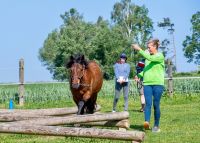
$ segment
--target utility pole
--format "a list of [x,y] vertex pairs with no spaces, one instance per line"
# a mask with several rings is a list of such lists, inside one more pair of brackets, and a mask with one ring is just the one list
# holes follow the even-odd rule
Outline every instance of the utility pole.
[[169,18],[163,18],[163,22],[159,22],[158,25],[158,27],[167,28],[169,29],[167,29],[172,38],[173,39],[169,41],[172,41],[173,49],[173,55],[171,59],[174,59],[175,71],[177,71],[177,66],[176,55],[176,51],[175,42],[174,33],[175,29],[173,28],[174,26],[173,22],[172,24]]
[[173,50],[174,56],[173,54],[172,60],[174,57],[175,71],[177,71],[177,66],[176,55],[176,51],[175,42],[174,33],[175,29],[173,28],[174,24],[170,23],[170,28],[168,30],[170,34],[172,37]]

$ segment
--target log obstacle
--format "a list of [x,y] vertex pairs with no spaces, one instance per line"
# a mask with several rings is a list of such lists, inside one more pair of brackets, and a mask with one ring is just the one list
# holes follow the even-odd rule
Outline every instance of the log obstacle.
[[[77,112],[77,108],[74,107],[70,108],[64,108],[46,109],[22,110],[18,109],[10,110],[0,109],[0,121],[5,121],[0,124],[0,133],[14,133],[25,134],[44,135],[57,136],[80,137],[99,138],[119,140],[130,140],[134,142],[142,142],[145,136],[144,132],[134,131],[126,131],[130,126],[128,118],[129,118],[129,113],[124,111],[125,112],[105,113],[99,113],[83,115],[78,115],[72,114]],[[75,124],[79,124],[85,126],[95,126],[114,127],[123,128],[126,130],[115,130],[107,129],[89,128],[65,127],[71,125],[70,126]],[[96,109],[100,111],[100,106]],[[11,120],[13,122],[7,122]]]
[[[73,114],[77,113],[78,110],[77,107],[69,107],[67,108],[58,108],[42,109],[31,109],[33,110],[29,109],[11,109],[13,110],[7,109],[0,109],[0,115],[6,114],[7,115],[11,114],[12,115],[20,115],[22,116],[23,114],[30,115],[35,115],[50,116],[59,116],[64,115]],[[96,111],[100,111],[101,107],[100,105],[97,105]]]
[[[5,109],[0,109],[0,121],[3,122],[18,121],[22,120],[26,120],[36,118],[46,118],[52,116],[61,116],[73,114],[77,113],[78,110],[77,107],[71,107],[69,108],[61,108],[43,109],[35,109],[31,110],[27,109],[11,109],[13,110]],[[100,111],[101,107],[100,105],[97,105],[96,111]],[[46,116],[48,117],[45,117]]]
[[77,137],[97,138],[104,139],[124,140],[129,141],[135,141],[140,142],[144,140],[144,132],[134,131],[127,131],[111,130],[107,129],[87,128],[81,128],[67,127],[47,126],[40,126],[36,125],[32,126],[24,125],[11,125],[7,124],[9,125],[1,125],[0,128],[0,132],[3,133],[29,134],[38,135],[58,136]]
[[127,119],[123,119],[125,120],[118,120],[120,121],[115,120],[111,121],[106,121],[94,122],[82,123],[79,125],[94,126],[102,126],[111,127],[115,127],[129,129],[130,125],[129,120]]
[[125,111],[124,112],[106,113],[100,114],[96,114],[78,115],[62,117],[56,117],[44,118],[40,118],[28,120],[18,121],[12,123],[14,124],[33,125],[53,126],[58,125],[62,125],[73,124],[82,123],[93,122],[106,121],[119,120],[128,119],[129,115],[129,113]]

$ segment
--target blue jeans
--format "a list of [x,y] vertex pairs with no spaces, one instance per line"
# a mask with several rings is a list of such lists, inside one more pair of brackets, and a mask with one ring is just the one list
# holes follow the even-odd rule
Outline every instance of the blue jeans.
[[146,102],[144,116],[145,114],[145,121],[150,122],[151,112],[152,101],[152,97],[153,97],[153,101],[154,113],[154,126],[159,126],[160,116],[160,101],[163,91],[164,87],[161,85],[144,85],[144,92],[145,100]]

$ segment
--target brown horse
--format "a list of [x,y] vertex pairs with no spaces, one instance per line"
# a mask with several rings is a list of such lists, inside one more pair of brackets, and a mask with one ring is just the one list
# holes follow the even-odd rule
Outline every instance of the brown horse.
[[69,61],[66,65],[66,68],[70,68],[70,87],[73,97],[73,99],[76,104],[78,108],[78,112],[77,113],[78,115],[86,113],[90,113],[90,114],[94,113],[95,107],[96,107],[96,103],[97,95],[100,90],[102,86],[103,80],[103,76],[101,70],[99,66],[96,62],[92,61],[88,62],[84,57],[84,55],[77,55],[73,56],[70,56],[70,60]]

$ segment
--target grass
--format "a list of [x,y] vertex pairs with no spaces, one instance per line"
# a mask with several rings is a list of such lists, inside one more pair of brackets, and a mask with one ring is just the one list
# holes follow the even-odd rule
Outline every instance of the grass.
[[[198,143],[200,140],[200,123],[199,125],[200,119],[200,96],[175,95],[172,99],[166,96],[163,96],[161,102],[161,117],[160,124],[161,132],[156,134],[151,132],[150,130],[146,131],[145,139],[144,143]],[[68,143],[103,143],[101,142],[108,143],[130,143],[130,141],[122,141],[103,139],[82,138],[72,137],[67,137],[41,136],[16,134],[10,135],[12,134],[0,134],[0,142],[3,143],[48,143],[59,143],[63,142]],[[130,118],[129,118],[131,125],[129,130],[136,130],[143,131],[143,121],[144,115],[138,111],[140,107],[139,96],[134,97],[130,96],[129,99],[129,108]],[[66,100],[55,101],[31,103],[25,104],[24,108],[30,109],[31,108],[42,108],[65,107],[70,107],[75,105],[71,98],[67,98]],[[98,97],[98,102],[101,106],[101,112],[111,112],[112,109],[113,97],[111,96],[102,95]],[[121,96],[118,105],[117,103],[118,111],[123,111],[123,97]],[[153,123],[153,115],[151,118],[151,126]],[[7,107],[7,105],[3,104],[0,107]],[[16,108],[21,108],[19,107],[15,105]]]

